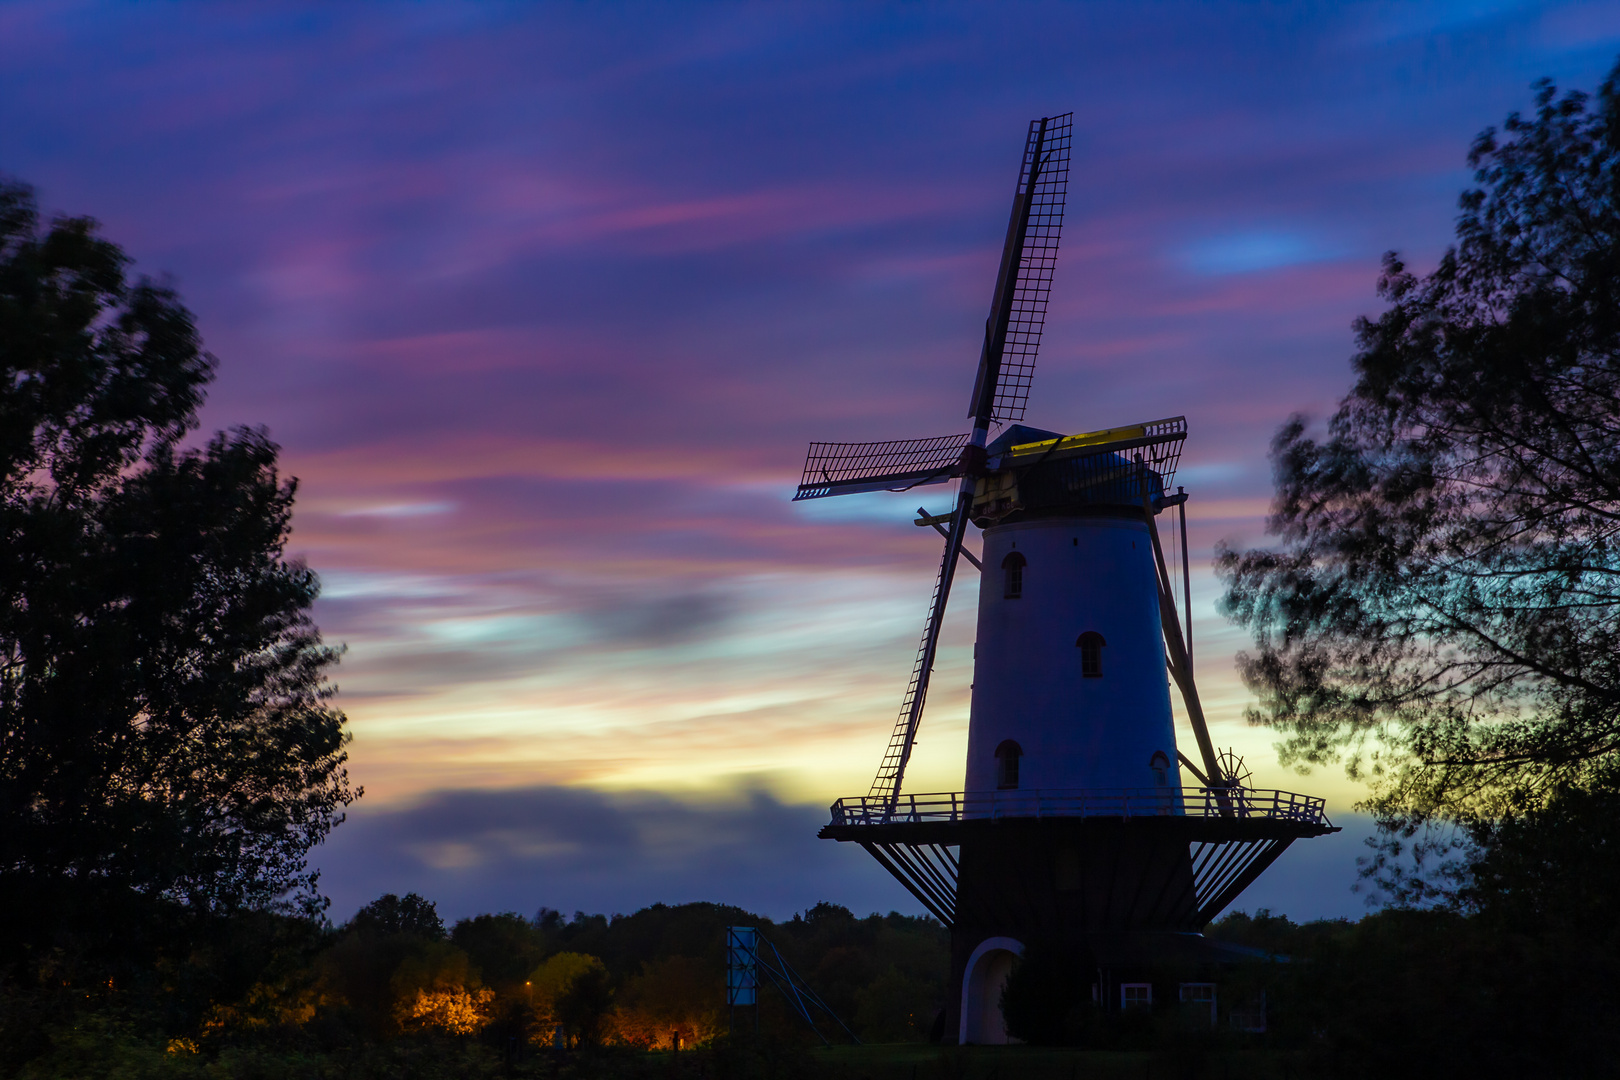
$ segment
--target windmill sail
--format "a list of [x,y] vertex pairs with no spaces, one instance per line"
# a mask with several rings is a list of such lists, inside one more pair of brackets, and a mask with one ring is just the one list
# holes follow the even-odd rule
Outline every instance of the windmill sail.
[[812,443],[795,500],[882,490],[899,490],[961,478],[927,620],[901,711],[871,792],[892,807],[897,800],[927,694],[942,623],[972,507],[976,480],[984,472],[987,435],[991,423],[1023,419],[1048,303],[1062,225],[1070,158],[1072,113],[1031,121],[972,397],[972,434],[872,443]]
[[970,499],[959,499],[946,539],[942,559],[921,642],[895,728],[877,774],[869,791],[869,797],[883,799],[887,811],[891,812],[898,797],[925,702],[936,653],[939,635],[967,522]]
[[958,466],[969,435],[961,434],[920,439],[865,443],[812,443],[795,500],[882,490],[901,490],[920,485],[943,482],[961,473]]
[[1023,420],[1044,325],[1063,222],[1072,142],[1072,113],[1031,122],[985,340],[970,415],[1002,423]]
[[945,611],[972,506],[976,473],[982,469],[989,423],[1023,418],[1045,315],[1061,229],[1069,165],[1072,119],[1071,113],[1031,122],[978,370],[971,413],[975,425],[953,474],[962,478],[919,651],[891,740],[869,793],[892,810],[896,806],[925,703]]

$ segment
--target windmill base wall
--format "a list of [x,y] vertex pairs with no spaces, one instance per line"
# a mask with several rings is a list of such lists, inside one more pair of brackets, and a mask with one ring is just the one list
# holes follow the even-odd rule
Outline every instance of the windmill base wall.
[[[951,947],[951,976],[945,1021],[947,1040],[1001,1042],[980,1014],[991,1007],[999,989],[965,981],[975,970],[975,952],[999,938],[1001,953],[1015,953],[1029,947],[1053,948],[1089,959],[1083,962],[1102,971],[1098,958],[1118,953],[1127,940],[1148,935],[1186,935],[1198,932],[1192,863],[1186,839],[1171,832],[1132,830],[1119,821],[1062,819],[1003,823],[977,836],[962,836]],[[1119,979],[1101,975],[1105,991]],[[964,1007],[971,1015],[964,1026]]]
[[[1265,996],[1231,977],[1237,967],[1284,958],[1204,938],[1202,934],[1153,931],[1116,931],[1086,935],[1065,949],[1082,1000],[1089,996],[1094,1008],[1114,1016],[1126,1011],[1121,991],[1127,985],[1149,986],[1154,1007],[1180,1002],[1186,984],[1204,984],[1213,990],[1206,1006],[1182,1004],[1182,1021],[1191,1030],[1220,1026],[1222,1017],[1234,1029],[1250,1032],[1265,1031]],[[953,935],[953,986],[957,989],[942,1024],[945,1043],[992,1045],[1019,1041],[1008,1032],[999,1008],[999,996],[1013,965],[1026,949],[1025,943],[1009,936],[994,936],[971,946],[964,934]]]

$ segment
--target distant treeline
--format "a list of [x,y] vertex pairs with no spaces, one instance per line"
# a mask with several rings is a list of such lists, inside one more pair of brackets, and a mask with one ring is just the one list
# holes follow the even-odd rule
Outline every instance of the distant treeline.
[[[479,1036],[494,1046],[531,1045],[577,1048],[610,1044],[650,1049],[705,1044],[726,1031],[729,1018],[724,999],[726,926],[758,927],[845,1022],[870,1041],[890,1042],[922,1039],[942,1002],[948,971],[948,935],[936,920],[893,914],[859,919],[842,906],[822,902],[784,923],[719,904],[654,905],[627,916],[575,914],[571,919],[544,907],[532,919],[513,913],[482,915],[457,922],[446,934],[430,903],[413,895],[384,897],[361,910],[311,966],[308,989],[280,1007],[302,1016],[322,994],[331,1021],[376,1040],[432,1029]],[[759,1021],[774,1031],[789,1025],[780,1000],[767,995]],[[746,1010],[742,1020],[753,1028],[754,1014]]]
[[[924,1043],[941,1037],[948,973],[948,933],[936,920],[895,914],[862,917],[825,902],[781,923],[721,904],[654,905],[630,915],[484,914],[444,927],[431,901],[384,895],[339,927],[302,915],[258,913],[194,920],[176,908],[138,934],[61,936],[0,982],[0,1075],[21,1077],[352,1078],[527,1075],[584,1077],[907,1076],[916,1065],[876,1058],[851,1074],[849,1059],[808,1054],[820,1041],[768,986],[758,1013],[738,1009],[739,1031],[730,1039],[724,993],[724,927],[755,925],[865,1043]],[[1161,1062],[1169,1075],[1201,1075],[1239,1060],[1253,1077],[1607,1075],[1617,1050],[1616,934],[1606,917],[1615,882],[1610,851],[1591,861],[1585,877],[1523,878],[1537,868],[1503,861],[1502,848],[1475,863],[1469,902],[1430,909],[1389,909],[1362,918],[1299,924],[1268,912],[1230,914],[1208,928],[1209,936],[1252,947],[1270,956],[1229,970],[1219,992],[1248,1000],[1266,996],[1267,1032],[1191,1030],[1172,1001],[1120,1019],[1092,1012],[1085,989],[1091,973],[1026,959],[1014,982],[1047,979],[1034,998],[1076,1002],[1054,1027],[1022,1030],[1033,1041],[1102,1053],[1051,1068],[1108,1070],[1126,1061]],[[978,1076],[987,1061],[942,1046],[919,1075]],[[1563,845],[1537,830],[1537,849],[1559,863],[1596,838],[1566,819]],[[1008,1076],[1036,1060],[1009,1050]]]
[[[756,926],[850,1028],[866,1042],[925,1041],[943,1005],[949,962],[947,931],[935,920],[892,913],[858,918],[841,906],[823,902],[781,924],[736,907],[709,903],[651,906],[631,915],[486,913],[445,927],[430,900],[385,894],[338,928],[304,916],[261,912],[195,920],[181,909],[147,923],[142,935],[115,940],[95,933],[59,938],[50,949],[34,952],[33,976],[0,982],[0,1076],[397,1076],[408,1061],[411,1075],[478,1075],[484,1070],[521,1070],[584,1057],[623,1066],[626,1054],[710,1047],[726,1034],[724,934],[728,925]],[[748,1038],[788,1047],[820,1045],[815,1035],[768,989],[758,1011],[739,1010]]]

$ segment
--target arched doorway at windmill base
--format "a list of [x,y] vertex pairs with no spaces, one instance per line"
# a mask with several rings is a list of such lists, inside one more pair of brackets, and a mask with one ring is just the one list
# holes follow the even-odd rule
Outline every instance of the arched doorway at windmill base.
[[1000,998],[1015,959],[1023,954],[1024,946],[1015,939],[1008,937],[991,937],[979,944],[970,955],[964,970],[959,1044],[1005,1044],[1012,1041],[1007,1033],[1000,1007]]

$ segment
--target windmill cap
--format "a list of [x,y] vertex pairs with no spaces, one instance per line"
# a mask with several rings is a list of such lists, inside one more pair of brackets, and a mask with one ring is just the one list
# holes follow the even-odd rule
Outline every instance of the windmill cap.
[[1015,424],[1010,426],[986,447],[987,457],[995,458],[1016,445],[1031,443],[1063,438],[1063,433],[1050,431],[1020,424]]
[[989,472],[976,482],[972,508],[973,521],[982,528],[991,523],[1047,516],[1097,515],[1140,514],[1145,500],[1156,514],[1165,504],[1165,488],[1176,467],[1186,432],[1185,418],[1175,417],[1128,426],[1069,435],[1013,424],[986,448]]

